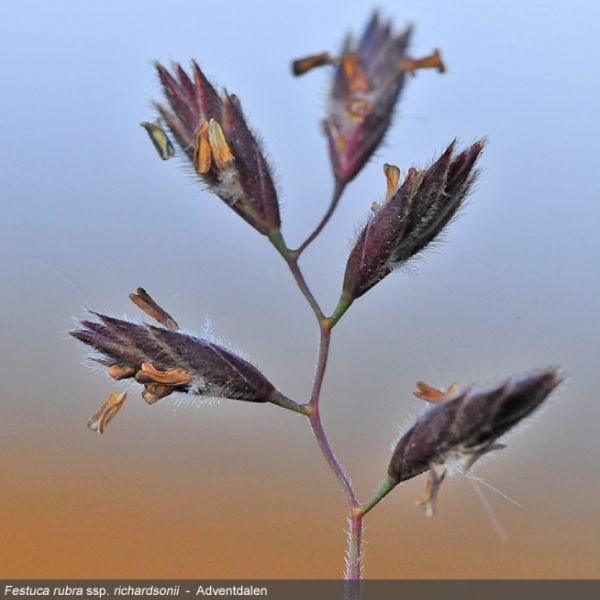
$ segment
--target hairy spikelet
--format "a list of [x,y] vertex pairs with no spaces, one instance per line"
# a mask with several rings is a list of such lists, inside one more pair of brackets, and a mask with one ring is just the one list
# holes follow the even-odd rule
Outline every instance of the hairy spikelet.
[[476,177],[475,165],[484,145],[484,141],[479,141],[454,157],[454,141],[435,163],[423,171],[410,169],[402,184],[390,198],[373,213],[360,233],[347,261],[344,282],[344,294],[351,299],[360,297],[395,269],[419,253],[438,236],[461,207]]
[[499,447],[493,443],[539,407],[562,381],[555,367],[522,374],[508,379],[498,386],[484,389],[475,387],[469,388],[453,398],[441,402],[426,412],[402,437],[396,445],[388,469],[388,475],[396,484],[427,471],[433,465],[442,465],[457,457],[466,457],[470,465],[486,452]]
[[262,234],[271,235],[280,230],[279,202],[271,171],[259,143],[245,120],[240,101],[235,95],[225,92],[221,97],[197,65],[193,60],[192,65],[193,81],[179,64],[173,64],[173,74],[160,63],[155,63],[167,102],[155,104],[160,116],[165,121],[177,144],[190,161],[195,171],[207,186],[237,213]]
[[399,68],[405,58],[412,32],[410,26],[398,34],[394,32],[390,22],[383,21],[376,12],[369,22],[356,46],[348,38],[335,74],[327,106],[327,113],[324,125],[329,144],[329,152],[335,174],[340,181],[348,182],[355,177],[378,147],[390,125],[395,107],[406,79],[406,72]]
[[259,402],[269,402],[277,392],[274,387],[258,369],[229,350],[211,342],[174,330],[146,324],[139,324],[93,312],[98,321],[82,320],[80,328],[70,332],[72,336],[100,353],[93,359],[109,368],[109,374],[116,379],[133,378],[161,398],[174,391],[192,392],[199,395]]

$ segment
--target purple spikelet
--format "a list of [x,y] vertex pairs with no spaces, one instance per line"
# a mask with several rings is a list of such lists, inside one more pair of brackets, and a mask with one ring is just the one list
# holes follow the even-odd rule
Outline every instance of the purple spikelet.
[[532,371],[510,378],[498,386],[484,389],[475,387],[469,388],[455,397],[440,403],[427,411],[399,441],[394,450],[388,469],[388,475],[396,484],[421,474],[436,465],[444,465],[447,460],[457,457],[467,458],[470,464],[495,446],[494,442],[538,408],[562,381],[555,367],[542,370]]
[[177,144],[190,161],[195,171],[209,188],[236,212],[262,234],[270,236],[280,231],[279,203],[271,171],[259,143],[247,124],[238,97],[226,93],[221,97],[195,62],[192,62],[193,81],[178,63],[173,64],[173,74],[160,63],[155,63],[167,102],[167,104],[157,103],[156,107],[174,137]]
[[346,42],[341,60],[335,74],[328,103],[324,126],[328,139],[330,156],[336,177],[339,181],[347,183],[357,175],[381,142],[391,122],[395,106],[405,82],[406,72],[399,67],[405,57],[412,31],[409,27],[399,34],[394,33],[390,22],[384,21],[375,13],[366,28],[357,46],[353,46],[350,40]]
[[401,264],[413,257],[435,239],[460,208],[476,177],[475,164],[484,146],[484,141],[478,141],[459,155],[453,156],[455,143],[451,144],[437,161],[425,171],[410,169],[402,185],[383,205],[377,208],[360,233],[347,261],[344,282],[344,295],[351,301],[361,296]]
[[[138,324],[97,313],[98,321],[81,320],[81,327],[69,333],[74,337],[100,353],[94,360],[112,368],[118,373],[127,372],[142,384],[171,386],[168,392],[177,391],[191,392],[199,395],[259,402],[268,402],[281,395],[258,369],[229,350],[211,342],[176,331],[146,324]],[[165,375],[177,370],[178,378],[172,375],[170,379]],[[143,365],[152,365],[151,369]]]

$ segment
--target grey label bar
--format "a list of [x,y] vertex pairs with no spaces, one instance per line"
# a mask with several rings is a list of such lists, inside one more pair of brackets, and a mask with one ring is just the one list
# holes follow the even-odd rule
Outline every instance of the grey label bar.
[[[0,580],[0,599],[40,599],[44,598],[61,599],[85,598],[99,600],[105,598],[141,598],[145,599],[168,598],[190,599],[223,598],[268,598],[272,600],[344,600],[345,592],[352,598],[356,598],[355,588],[357,583],[332,580]],[[367,580],[360,583],[360,600],[464,600],[513,600],[518,597],[530,600],[562,600],[571,597],[581,600],[597,600],[600,596],[600,580]]]

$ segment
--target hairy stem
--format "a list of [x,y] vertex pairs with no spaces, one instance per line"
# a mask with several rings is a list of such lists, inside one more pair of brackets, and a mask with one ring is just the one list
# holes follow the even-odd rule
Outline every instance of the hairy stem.
[[[346,575],[347,584],[345,591],[346,600],[358,600],[360,591],[362,532],[362,520],[364,515],[360,510],[360,506],[352,485],[342,465],[335,455],[321,421],[320,408],[320,397],[329,355],[332,329],[352,303],[343,296],[331,317],[327,318],[324,314],[306,282],[298,263],[298,255],[306,244],[298,251],[289,251],[280,232],[270,237],[272,243],[285,260],[298,286],[310,305],[319,323],[320,333],[319,355],[312,389],[310,402],[302,407],[309,417],[311,428],[323,455],[334,473],[342,485],[347,498],[350,515],[351,528]],[[335,196],[334,204],[338,202],[343,185]],[[322,223],[316,234],[312,238],[316,237],[326,223]]]
[[318,236],[327,224],[335,211],[340,200],[346,185],[346,183],[336,178],[333,196],[331,202],[327,211],[315,229],[297,249],[292,253],[298,258],[304,251]]
[[350,526],[349,545],[347,555],[347,567],[345,577],[346,581],[345,600],[358,600],[360,595],[360,582],[362,571],[362,541],[363,521],[364,515],[356,510],[352,510],[350,516]]

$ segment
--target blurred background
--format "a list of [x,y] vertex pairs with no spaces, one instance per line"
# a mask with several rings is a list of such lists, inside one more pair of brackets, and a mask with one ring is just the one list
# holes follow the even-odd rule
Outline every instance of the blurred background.
[[[141,284],[185,327],[199,332],[208,316],[217,334],[247,354],[288,396],[307,399],[316,358],[317,326],[280,258],[265,240],[195,181],[179,159],[161,163],[138,122],[154,118],[151,101],[161,95],[151,62],[196,58],[209,76],[240,96],[253,126],[259,131],[278,176],[286,237],[295,246],[318,221],[328,204],[333,182],[320,127],[331,72],[322,69],[295,81],[290,75],[290,59],[322,50],[336,51],[347,30],[362,31],[373,7],[362,1],[301,2],[28,2],[0,4],[2,214],[0,220],[1,401],[0,406],[0,577],[338,578],[343,574],[346,518],[344,497],[302,418],[272,406],[223,401],[192,407],[166,400],[149,408],[135,392],[103,437],[88,431],[85,421],[115,387],[106,376],[94,375],[82,365],[82,349],[65,334],[87,307],[142,318],[126,296]],[[467,208],[446,233],[445,242],[410,269],[389,277],[354,305],[336,330],[323,396],[323,420],[363,500],[384,476],[393,439],[423,408],[411,393],[418,378],[436,386],[491,383],[531,368],[559,364],[570,377],[541,413],[512,437],[509,448],[476,468],[475,474],[520,503],[521,509],[486,489],[485,494],[510,540],[503,543],[467,478],[457,475],[444,484],[437,518],[428,521],[414,506],[425,482],[422,476],[398,488],[367,520],[366,575],[373,578],[590,578],[600,577],[600,479],[597,468],[599,307],[598,74],[600,4],[593,2],[380,2],[378,7],[400,27],[415,24],[412,53],[418,57],[440,47],[448,73],[420,72],[407,85],[385,145],[349,189],[334,220],[302,259],[306,275],[327,311],[336,303],[353,230],[386,189],[381,164],[425,165],[457,135],[463,145],[487,135],[482,176]]]

